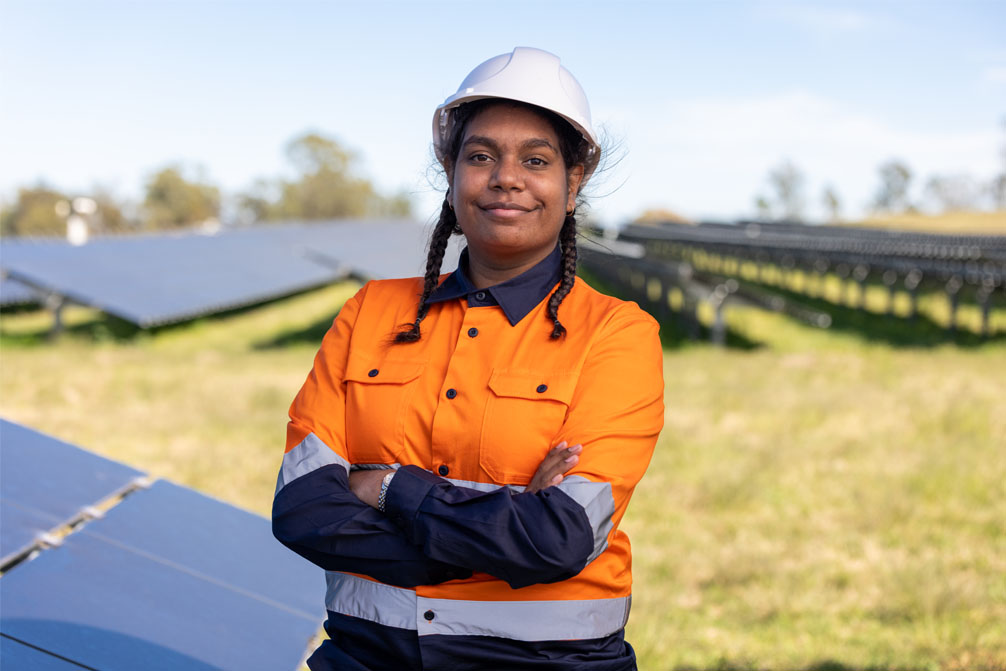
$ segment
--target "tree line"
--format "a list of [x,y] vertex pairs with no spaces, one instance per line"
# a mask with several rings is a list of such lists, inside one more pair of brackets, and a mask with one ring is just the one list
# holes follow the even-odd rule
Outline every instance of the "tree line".
[[307,133],[290,140],[285,152],[296,173],[296,179],[271,178],[258,180],[246,191],[235,195],[225,202],[219,187],[213,185],[204,172],[188,170],[183,165],[168,165],[151,174],[146,181],[142,203],[131,203],[119,200],[106,191],[96,190],[85,198],[71,196],[44,184],[19,189],[14,203],[0,211],[0,234],[7,236],[61,236],[66,234],[68,217],[79,215],[77,203],[87,202],[86,221],[90,233],[119,233],[173,230],[204,226],[219,227],[223,209],[228,208],[228,220],[238,223],[291,220],[318,220],[338,218],[407,217],[413,212],[410,198],[403,192],[390,195],[381,194],[370,181],[357,173],[358,156],[334,139],[317,133]]
[[[876,214],[894,214],[928,212],[944,213],[987,209],[1006,210],[1006,156],[1004,156],[1004,171],[989,181],[984,183],[966,174],[932,175],[923,184],[921,195],[912,195],[915,174],[906,162],[898,159],[891,159],[878,166],[878,185],[868,208]],[[767,191],[755,196],[754,203],[758,218],[769,220],[804,221],[807,205],[806,176],[792,161],[785,160],[770,171],[767,177]],[[820,203],[829,222],[842,221],[843,201],[833,185],[825,185],[820,194]]]

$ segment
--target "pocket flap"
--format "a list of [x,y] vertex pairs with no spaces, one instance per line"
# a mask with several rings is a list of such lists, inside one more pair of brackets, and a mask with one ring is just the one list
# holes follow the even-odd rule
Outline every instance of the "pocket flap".
[[575,373],[561,371],[530,371],[494,370],[489,381],[489,387],[496,396],[534,400],[549,400],[558,401],[568,405],[575,389],[577,378]]
[[348,362],[344,380],[368,384],[400,384],[412,381],[420,375],[426,365],[426,361],[388,360],[371,359],[364,356],[354,357]]

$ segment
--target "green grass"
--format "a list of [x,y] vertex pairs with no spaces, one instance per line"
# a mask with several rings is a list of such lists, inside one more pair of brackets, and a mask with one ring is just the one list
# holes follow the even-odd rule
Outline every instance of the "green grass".
[[[704,344],[682,344],[665,352],[666,425],[649,471],[638,488],[624,523],[634,545],[634,602],[628,632],[644,671],[676,669],[1006,669],[1006,346],[1001,339],[983,343],[927,342],[924,347],[870,337],[851,328],[821,331],[773,314],[732,308],[727,321],[738,340],[761,344],[751,349],[717,349]],[[286,409],[309,369],[322,333],[355,286],[341,284],[256,309],[140,335],[82,308],[68,311],[69,332],[55,345],[44,342],[48,318],[38,313],[5,314],[0,321],[0,414],[265,515],[268,511],[284,441]]]

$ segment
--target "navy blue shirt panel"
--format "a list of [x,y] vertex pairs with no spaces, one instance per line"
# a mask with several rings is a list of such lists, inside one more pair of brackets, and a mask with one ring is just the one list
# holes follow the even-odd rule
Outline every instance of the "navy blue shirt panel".
[[635,671],[637,667],[633,648],[624,639],[623,630],[599,639],[564,641],[521,641],[485,636],[451,635],[429,635],[420,637],[416,631],[394,628],[329,611],[325,628],[330,638],[323,643],[307,661],[311,671],[375,670],[393,669],[405,671],[435,670],[440,671]]

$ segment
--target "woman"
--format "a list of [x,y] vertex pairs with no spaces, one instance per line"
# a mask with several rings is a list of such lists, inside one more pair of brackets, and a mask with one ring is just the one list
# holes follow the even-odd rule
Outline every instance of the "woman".
[[[285,545],[327,570],[327,639],[308,661],[311,669],[555,669],[620,670],[635,668],[634,652],[622,636],[629,609],[631,582],[629,540],[617,528],[634,487],[647,467],[663,418],[662,358],[656,323],[636,306],[598,293],[576,278],[575,211],[579,193],[598,163],[600,148],[590,127],[589,107],[578,83],[551,53],[520,47],[478,66],[434,115],[434,147],[450,184],[430,245],[425,278],[370,282],[346,303],[323,342],[310,375],[291,406],[287,445],[274,502],[274,534]],[[458,269],[444,279],[438,275],[447,240],[459,232],[467,241]]]

